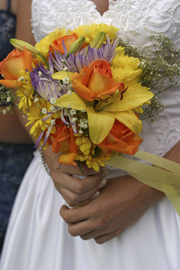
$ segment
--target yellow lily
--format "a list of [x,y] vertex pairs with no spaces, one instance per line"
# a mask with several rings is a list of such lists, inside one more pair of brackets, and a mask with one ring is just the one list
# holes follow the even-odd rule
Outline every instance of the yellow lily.
[[11,37],[10,42],[15,48],[16,48],[21,51],[23,51],[25,46],[26,50],[30,51],[33,55],[35,55],[39,52],[38,51],[35,47],[28,43],[21,40],[16,39],[12,38]]
[[76,93],[72,93],[70,96],[66,94],[62,96],[57,100],[56,104],[57,106],[70,107],[76,110],[86,110],[88,115],[88,119],[90,138],[94,144],[98,144],[102,142],[109,133],[114,123],[115,119],[116,119],[125,125],[137,134],[142,130],[142,123],[135,114],[136,107],[142,106],[146,102],[153,97],[153,93],[148,91],[149,90],[139,84],[135,86],[137,87],[132,87],[125,92],[122,97],[122,93],[118,93],[113,96],[115,97],[109,98],[108,103],[104,102],[100,102],[100,106],[94,109],[90,104],[90,103],[84,100],[78,95]]

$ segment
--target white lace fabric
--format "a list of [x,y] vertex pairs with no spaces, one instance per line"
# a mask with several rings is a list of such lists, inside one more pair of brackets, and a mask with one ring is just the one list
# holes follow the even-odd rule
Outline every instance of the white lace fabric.
[[36,40],[38,41],[57,27],[64,27],[68,29],[73,29],[83,24],[98,23],[104,23],[111,24],[119,28],[119,35],[124,39],[142,48],[148,46],[149,42],[148,38],[150,34],[161,34],[169,36],[177,46],[180,46],[179,34],[180,30],[180,4],[179,0],[125,0],[109,1],[109,9],[102,15],[98,12],[94,3],[88,0],[63,0],[59,1],[55,0],[45,0],[41,1],[37,0],[32,0],[32,24]]

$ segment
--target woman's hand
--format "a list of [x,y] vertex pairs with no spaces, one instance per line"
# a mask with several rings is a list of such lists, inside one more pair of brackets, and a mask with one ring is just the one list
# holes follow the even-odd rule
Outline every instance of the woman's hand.
[[[99,195],[99,190],[106,184],[106,180],[104,178],[107,173],[101,170],[98,174],[92,169],[88,169],[83,163],[82,168],[84,173],[81,172],[78,166],[60,165],[58,161],[60,153],[56,154],[52,152],[52,148],[50,147],[44,151],[44,156],[49,168],[51,176],[53,180],[56,189],[63,197],[69,206],[81,206],[86,204]],[[72,175],[82,176],[86,177],[82,180],[77,177],[73,177]]]
[[141,218],[148,209],[156,202],[164,196],[164,194],[140,182],[129,176],[125,176],[109,179],[107,184],[100,192],[100,196],[83,207],[71,209],[64,205],[60,211],[62,217],[68,225],[69,231],[72,236],[80,236],[84,240],[94,238],[97,243],[100,244],[110,240],[123,232],[127,228]]
[[[62,206],[60,213],[63,219],[68,223],[69,231],[72,236],[76,236],[80,235],[82,239],[86,240],[89,239],[94,238],[97,243],[101,244],[115,237],[120,234],[130,226],[141,218],[148,209],[159,200],[165,196],[164,193],[147,186],[131,177],[127,175],[128,176],[119,177],[108,180],[107,185],[102,189],[98,198],[86,205],[80,208],[70,209],[66,206]],[[168,159],[180,163],[180,143],[178,142],[164,157]]]

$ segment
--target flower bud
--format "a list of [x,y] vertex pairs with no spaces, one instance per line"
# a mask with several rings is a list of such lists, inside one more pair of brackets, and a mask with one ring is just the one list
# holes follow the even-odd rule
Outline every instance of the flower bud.
[[91,48],[95,48],[96,49],[101,47],[103,43],[105,36],[105,32],[99,32],[91,42],[90,45]]
[[33,55],[36,55],[38,52],[38,50],[33,46],[28,43],[21,40],[11,38],[10,41],[11,44],[16,48],[21,51],[23,51],[24,46],[26,49],[26,50],[30,51]]
[[66,58],[68,58],[69,54],[75,53],[81,48],[85,41],[85,37],[84,36],[80,36],[75,42],[72,43],[70,47],[67,55]]

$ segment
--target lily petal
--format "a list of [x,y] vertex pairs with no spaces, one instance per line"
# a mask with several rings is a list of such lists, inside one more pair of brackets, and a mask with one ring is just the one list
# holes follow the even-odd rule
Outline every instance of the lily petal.
[[106,112],[102,111],[100,112],[96,112],[91,106],[87,107],[88,119],[89,128],[90,138],[94,144],[98,144],[102,142],[111,130],[115,120],[115,116],[113,114]]
[[118,121],[122,123],[136,134],[139,134],[142,130],[142,123],[140,119],[138,118],[134,112],[135,111],[130,110],[130,111],[115,113],[114,112],[115,117]]
[[117,100],[113,102],[110,106],[107,106],[107,107],[103,109],[110,112],[113,111],[126,111],[134,109],[137,107],[142,106],[142,105],[153,97],[153,93],[149,91],[148,92],[148,88],[143,87],[139,84],[137,88],[137,86],[133,87],[129,87],[125,93],[123,94],[122,99],[121,101],[117,99]]
[[87,106],[84,100],[75,93],[73,92],[72,91],[71,95],[66,94],[57,99],[56,104],[54,105],[59,106],[68,107],[70,103],[70,107],[73,109],[78,110],[86,110],[87,108]]

